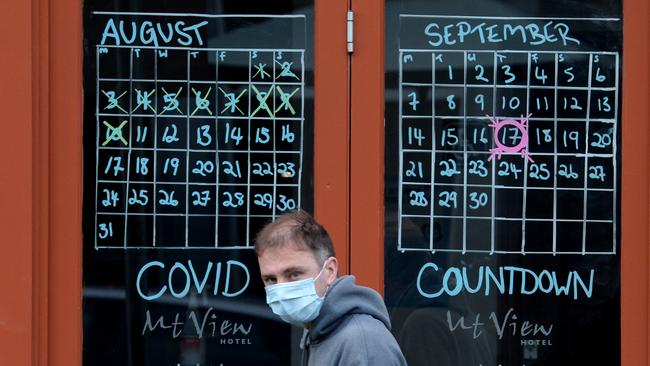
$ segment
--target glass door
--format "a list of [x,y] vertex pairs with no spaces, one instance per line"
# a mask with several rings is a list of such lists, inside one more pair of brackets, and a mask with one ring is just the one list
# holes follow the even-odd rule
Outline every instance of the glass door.
[[620,253],[626,244],[620,242],[621,160],[622,2],[594,1],[588,7],[562,2],[453,2],[387,1],[386,6],[386,203],[385,293],[395,332],[410,365],[547,365],[565,363],[590,363],[619,364],[621,357]]
[[[83,332],[83,365],[289,365],[299,359],[297,341],[301,333],[278,320],[267,306],[252,243],[259,228],[283,213],[299,208],[314,212],[315,198],[314,26],[314,3],[305,1],[185,4],[154,1],[132,2],[86,1],[84,5],[84,87]],[[323,36],[323,49],[330,42]],[[326,88],[341,88],[325,82]],[[327,212],[327,203],[319,209]]]

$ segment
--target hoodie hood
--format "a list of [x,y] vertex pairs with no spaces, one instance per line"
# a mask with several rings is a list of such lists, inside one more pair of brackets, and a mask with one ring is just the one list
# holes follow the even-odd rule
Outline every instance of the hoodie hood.
[[390,321],[383,300],[379,294],[370,288],[355,285],[356,280],[354,276],[342,276],[335,281],[330,287],[327,292],[319,316],[312,322],[309,331],[309,337],[310,343],[317,343],[336,330],[341,323],[345,321],[346,317],[353,314],[365,314],[373,317],[379,320],[390,330]]

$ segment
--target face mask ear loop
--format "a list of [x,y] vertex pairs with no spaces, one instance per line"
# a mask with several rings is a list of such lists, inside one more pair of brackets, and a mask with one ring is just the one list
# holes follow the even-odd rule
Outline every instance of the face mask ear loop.
[[[320,277],[325,269],[327,263],[329,259],[329,257],[324,263],[322,268],[318,275],[314,278],[314,282]],[[331,286],[332,285],[327,285],[327,287],[323,296],[323,299],[327,294]]]
[[316,281],[322,274],[325,269],[327,263],[329,259],[329,257],[324,263],[319,273],[315,278],[314,276],[314,281]]

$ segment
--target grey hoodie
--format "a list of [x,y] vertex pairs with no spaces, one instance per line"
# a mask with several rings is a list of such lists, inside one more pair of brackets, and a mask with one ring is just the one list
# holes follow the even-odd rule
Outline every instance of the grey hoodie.
[[319,315],[311,324],[310,328],[305,330],[301,344],[303,350],[302,365],[317,366],[357,366],[399,366],[407,365],[398,345],[390,331],[390,322],[386,308],[380,295],[372,289],[356,285],[354,276],[342,276],[335,281],[328,290]]

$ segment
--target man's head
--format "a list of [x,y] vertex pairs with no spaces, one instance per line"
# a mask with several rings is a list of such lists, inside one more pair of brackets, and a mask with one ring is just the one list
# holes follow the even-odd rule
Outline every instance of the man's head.
[[313,219],[313,217],[304,211],[300,210],[283,215],[262,229],[257,236],[255,242],[255,250],[257,254],[262,278],[266,286],[281,283],[298,281],[319,276],[315,284],[318,295],[323,297],[326,290],[336,278],[338,265],[331,239],[325,229]]

